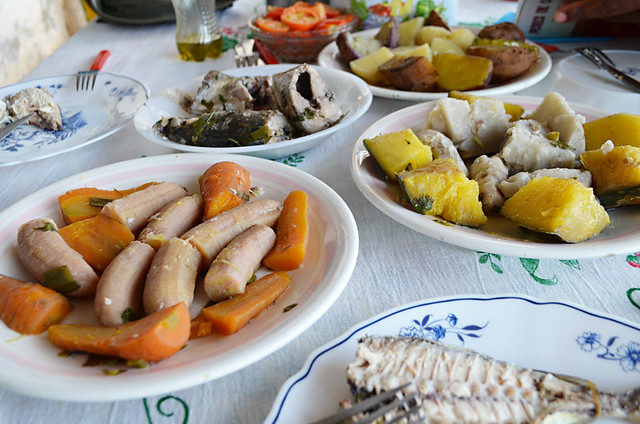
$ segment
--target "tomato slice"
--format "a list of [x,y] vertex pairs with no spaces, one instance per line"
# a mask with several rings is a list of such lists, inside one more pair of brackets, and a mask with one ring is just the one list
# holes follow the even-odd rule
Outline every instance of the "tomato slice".
[[325,9],[327,17],[328,18],[333,18],[341,14],[342,13],[340,9],[335,8],[325,4]]
[[286,24],[280,21],[273,19],[258,17],[255,23],[260,29],[266,32],[283,33],[287,32],[291,29]]
[[295,31],[309,31],[320,22],[320,18],[316,9],[312,7],[296,7],[293,6],[285,8],[281,16],[281,21]]
[[276,7],[270,6],[268,12],[266,13],[264,17],[270,19],[279,20],[282,13],[284,9],[284,7]]
[[348,22],[347,20],[338,18],[329,18],[322,21],[313,28],[314,31],[325,30],[330,31],[340,27],[347,24]]

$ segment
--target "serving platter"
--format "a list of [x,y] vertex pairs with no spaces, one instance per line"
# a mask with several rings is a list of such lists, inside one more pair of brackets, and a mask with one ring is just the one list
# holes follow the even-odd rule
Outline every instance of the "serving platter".
[[[210,381],[238,370],[263,358],[286,344],[315,322],[336,300],[349,280],[354,268],[358,251],[358,233],[354,218],[344,201],[328,186],[309,174],[277,162],[241,155],[188,154],[184,153],[143,158],[105,166],[64,179],[36,192],[0,213],[0,273],[24,280],[32,280],[16,255],[16,232],[21,224],[35,217],[50,217],[62,226],[57,197],[69,190],[77,187],[121,188],[134,187],[149,181],[171,181],[179,183],[193,193],[198,191],[197,179],[211,164],[224,160],[236,162],[250,171],[252,184],[262,191],[261,197],[283,200],[290,191],[300,189],[309,194],[309,246],[303,265],[297,270],[289,272],[291,284],[277,302],[232,336],[213,335],[189,341],[186,347],[172,357],[143,369],[130,369],[120,375],[110,376],[104,374],[101,366],[88,367],[83,365],[87,358],[83,353],[67,357],[59,356],[59,350],[49,343],[45,334],[37,336],[21,336],[0,323],[0,386],[30,396],[71,401],[104,401],[137,398],[174,391]],[[74,312],[65,322],[96,323],[92,298],[73,300]],[[192,318],[204,304],[197,296],[191,311]],[[297,305],[286,312],[287,306]]]
[[[188,116],[187,112],[182,108],[176,98],[174,93],[186,93],[193,96],[202,83],[202,77],[192,79],[153,95],[135,115],[134,122],[136,129],[147,139],[162,146],[187,152],[242,154],[272,159],[284,157],[310,149],[338,131],[351,125],[370,108],[373,97],[368,86],[359,78],[349,73],[338,70],[315,67],[321,77],[333,91],[345,115],[338,123],[327,129],[305,136],[281,142],[262,145],[219,148],[183,145],[169,140],[153,128],[154,124],[163,117],[182,116]],[[235,77],[271,75],[291,69],[294,65],[266,65],[225,70],[221,72]]]
[[[478,228],[474,228],[445,223],[439,218],[419,214],[400,202],[401,197],[398,186],[385,180],[374,158],[369,154],[362,140],[382,134],[409,128],[416,130],[423,129],[429,113],[434,106],[435,100],[407,107],[384,117],[365,130],[354,145],[351,161],[351,175],[358,188],[374,206],[391,218],[409,228],[441,241],[474,250],[499,254],[532,258],[574,259],[602,257],[630,253],[640,249],[640,211],[635,207],[618,208],[608,211],[611,223],[604,231],[594,238],[578,243],[572,244],[554,241],[550,239],[532,238],[531,234],[524,233],[516,223],[496,214],[489,215],[488,223]],[[497,99],[523,106],[527,112],[534,110],[541,102],[542,98],[519,96],[501,96]],[[602,111],[587,106],[568,102],[573,110],[582,115],[589,121],[607,115]]]
[[91,144],[113,133],[129,122],[139,108],[149,97],[149,89],[142,83],[129,77],[103,72],[97,74],[95,88],[91,91],[76,91],[76,74],[49,76],[22,82],[0,88],[0,99],[28,88],[45,88],[51,93],[62,112],[63,128],[59,131],[50,131],[31,125],[21,125],[0,141],[0,167],[38,160],[64,153]]
[[[469,93],[486,96],[489,95],[501,95],[510,94],[529,87],[544,79],[551,70],[552,62],[550,57],[544,49],[537,47],[541,58],[526,73],[508,82],[498,85],[491,85],[486,88],[478,90],[470,90]],[[374,96],[385,98],[409,101],[417,101],[422,102],[448,96],[446,92],[412,92],[377,86],[368,84]],[[318,64],[323,67],[350,72],[349,67],[340,57],[336,43],[332,42],[325,47],[320,53],[318,57]],[[354,36],[372,37],[377,33],[378,29],[374,28],[354,33]],[[474,31],[478,31],[478,28],[468,28]],[[534,43],[527,41],[528,44],[535,45]]]
[[[498,295],[460,295],[421,300],[391,309],[353,326],[339,337],[311,353],[302,368],[287,380],[280,390],[264,423],[312,422],[335,412],[340,401],[352,398],[346,378],[346,366],[354,360],[358,339],[367,335],[415,336],[472,349],[479,352],[520,366],[573,376],[593,381],[598,389],[617,393],[637,388],[640,368],[631,366],[640,349],[640,325],[569,302],[539,300],[534,298],[517,294]],[[599,419],[599,423],[621,422],[612,419]]]

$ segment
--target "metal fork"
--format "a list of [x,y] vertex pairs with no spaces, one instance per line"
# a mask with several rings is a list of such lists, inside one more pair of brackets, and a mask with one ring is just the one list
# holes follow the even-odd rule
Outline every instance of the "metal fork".
[[640,81],[637,80],[617,69],[615,63],[603,52],[600,49],[591,47],[585,47],[574,49],[579,53],[591,61],[599,68],[606,71],[619,81],[623,83],[633,90],[639,92],[640,92]]
[[425,422],[425,418],[420,413],[420,403],[416,397],[418,392],[412,392],[406,395],[402,392],[412,384],[408,383],[394,389],[386,391],[357,403],[348,409],[344,409],[332,415],[309,424],[340,424],[349,419],[355,419],[358,421],[348,421],[352,424],[360,424],[369,423],[392,411],[395,411],[392,419],[384,422],[391,424],[396,423],[404,419],[406,423],[420,423]]
[[89,70],[85,71],[79,71],[76,76],[76,91],[87,90],[92,90],[94,89],[98,71],[100,71],[105,62],[111,53],[107,50],[103,50],[99,52]]
[[264,64],[260,58],[259,53],[253,51],[254,43],[254,39],[246,39],[243,41],[238,43],[234,46],[234,50],[235,60],[237,67],[258,66],[256,65]]

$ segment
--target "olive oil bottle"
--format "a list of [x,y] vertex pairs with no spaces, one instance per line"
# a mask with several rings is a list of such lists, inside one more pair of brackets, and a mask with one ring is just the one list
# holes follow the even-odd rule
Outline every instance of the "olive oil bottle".
[[220,32],[215,14],[215,0],[172,0],[176,18],[176,42],[179,54],[182,59],[188,61],[202,61],[208,58],[216,58],[220,56],[222,52],[222,36]]

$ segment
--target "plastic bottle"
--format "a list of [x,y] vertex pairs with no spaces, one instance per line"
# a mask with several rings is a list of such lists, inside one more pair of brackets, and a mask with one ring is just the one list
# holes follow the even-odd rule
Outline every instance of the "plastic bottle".
[[176,17],[176,42],[179,54],[183,60],[192,61],[202,61],[206,58],[216,58],[220,56],[222,52],[222,37],[220,32],[215,14],[215,0],[172,0],[173,5]]

